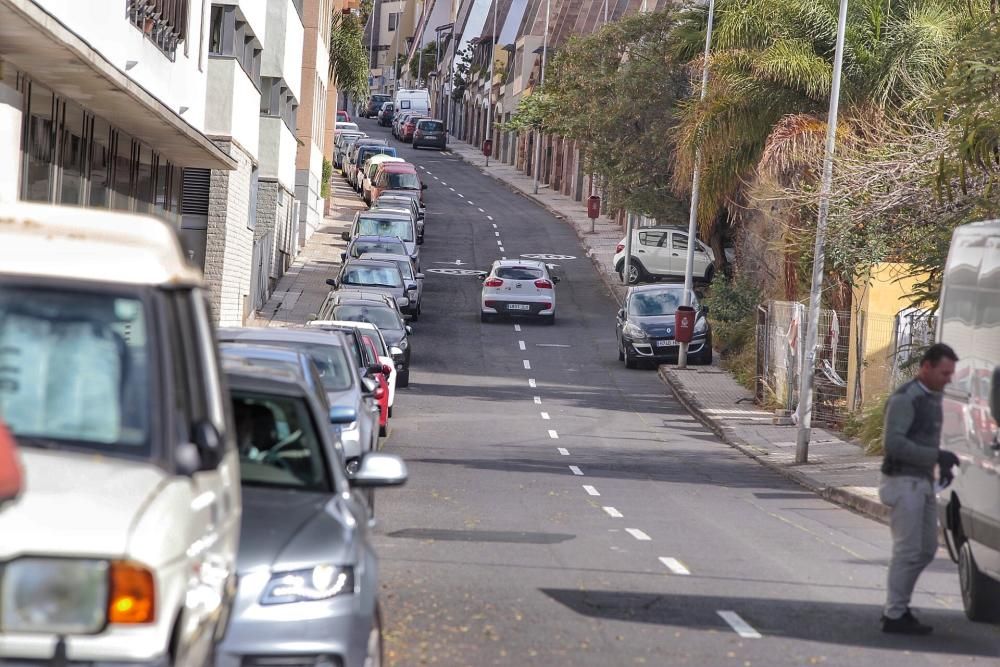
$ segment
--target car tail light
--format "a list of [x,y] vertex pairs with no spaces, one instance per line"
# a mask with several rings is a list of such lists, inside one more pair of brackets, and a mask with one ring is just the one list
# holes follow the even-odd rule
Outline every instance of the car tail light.
[[495,277],[489,279],[484,282],[484,287],[501,287],[503,284],[503,280]]
[[551,309],[552,305],[551,302],[543,302],[542,305],[542,310],[547,310]]
[[375,399],[380,400],[385,397],[385,389],[381,386],[379,386],[374,389],[373,395]]
[[625,249],[625,244],[623,243],[619,243],[616,247],[616,251],[615,249],[616,254],[621,252]]
[[491,308],[495,308],[495,304],[496,302],[492,300],[486,300],[485,303],[485,307]]
[[534,282],[535,288],[544,289],[551,289],[553,286],[551,282],[546,279],[539,279]]

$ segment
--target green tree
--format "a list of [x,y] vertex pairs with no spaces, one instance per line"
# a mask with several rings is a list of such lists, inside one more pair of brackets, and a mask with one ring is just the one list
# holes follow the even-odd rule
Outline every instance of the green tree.
[[330,44],[329,79],[336,85],[340,92],[348,96],[363,100],[369,95],[370,55],[364,41],[364,27],[367,21],[367,14],[371,6],[370,0],[365,0],[360,13],[335,13],[331,19]]
[[[437,42],[431,42],[422,49],[423,56],[421,60],[419,51],[415,53],[409,63],[409,72],[412,79],[416,80],[419,78],[426,79],[429,72],[435,71],[437,63]],[[418,78],[418,71],[420,75]]]

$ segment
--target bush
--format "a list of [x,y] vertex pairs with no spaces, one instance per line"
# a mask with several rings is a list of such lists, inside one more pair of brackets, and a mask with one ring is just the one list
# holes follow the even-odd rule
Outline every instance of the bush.
[[702,301],[709,309],[709,318],[712,324],[714,345],[722,357],[722,366],[731,372],[740,384],[752,390],[755,382],[756,366],[755,336],[756,330],[756,310],[761,298],[760,289],[744,276],[738,276],[732,280],[718,279],[711,284],[709,293]]
[[323,159],[322,168],[321,197],[326,198],[330,196],[330,181],[332,177],[333,166],[331,162],[325,158]]
[[860,440],[865,447],[866,453],[870,455],[882,455],[884,451],[884,434],[883,430],[886,406],[888,398],[885,394],[873,398],[861,411],[850,414],[844,426],[844,432],[848,437]]

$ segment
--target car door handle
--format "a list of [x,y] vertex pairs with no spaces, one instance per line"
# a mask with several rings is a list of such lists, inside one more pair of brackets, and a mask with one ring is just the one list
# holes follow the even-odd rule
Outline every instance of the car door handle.
[[647,251],[639,249],[641,250],[638,250],[638,253],[644,253]]
[[680,255],[679,253],[672,253],[672,256],[677,257],[681,256]]

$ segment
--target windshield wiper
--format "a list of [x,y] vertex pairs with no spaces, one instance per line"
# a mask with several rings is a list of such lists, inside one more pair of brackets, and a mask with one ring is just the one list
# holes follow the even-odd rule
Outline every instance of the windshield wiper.
[[370,287],[391,288],[398,288],[402,286],[397,285],[385,284],[377,283],[369,283],[364,286]]

